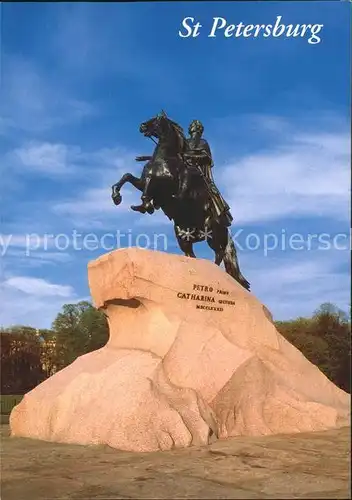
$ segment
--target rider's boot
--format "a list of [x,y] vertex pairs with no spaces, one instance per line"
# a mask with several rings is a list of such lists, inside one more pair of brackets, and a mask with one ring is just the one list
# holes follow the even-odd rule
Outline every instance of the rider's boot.
[[146,198],[142,197],[142,204],[140,205],[134,206],[133,204],[131,207],[132,210],[137,211],[143,214],[147,212],[150,214],[152,214],[154,213],[154,209],[152,201]]

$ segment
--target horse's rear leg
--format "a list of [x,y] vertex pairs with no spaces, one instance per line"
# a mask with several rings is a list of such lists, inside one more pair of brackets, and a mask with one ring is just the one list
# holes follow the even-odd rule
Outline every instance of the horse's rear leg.
[[150,185],[152,179],[151,176],[146,176],[143,185],[143,191],[141,199],[142,199],[142,204],[140,205],[132,205],[131,208],[132,210],[137,211],[143,213],[147,212],[151,215],[154,211],[154,207],[153,206],[152,199],[149,194],[148,189]]
[[210,248],[214,251],[215,255],[215,264],[219,266],[222,262],[225,254],[226,242],[224,238],[223,234],[219,234],[219,232],[217,228],[213,228],[208,237],[206,238],[205,239]]
[[216,265],[220,266],[221,262],[222,263],[224,256],[225,253],[224,248],[219,248],[216,241],[213,239],[208,239],[206,240],[210,248],[214,251],[215,255],[215,259],[214,261]]

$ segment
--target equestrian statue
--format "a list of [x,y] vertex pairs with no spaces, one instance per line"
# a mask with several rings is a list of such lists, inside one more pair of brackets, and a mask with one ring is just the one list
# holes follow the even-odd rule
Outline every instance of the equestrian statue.
[[142,192],[140,205],[131,206],[132,210],[145,214],[153,214],[155,210],[161,209],[169,219],[173,221],[175,234],[180,248],[186,256],[195,258],[193,244],[205,240],[215,253],[215,262],[218,266],[223,262],[227,273],[249,291],[250,285],[240,271],[236,249],[229,228],[233,220],[229,206],[217,188],[212,175],[213,161],[209,144],[202,136],[204,128],[200,120],[193,120],[189,127],[189,138],[185,137],[182,127],[170,119],[164,111],[140,125],[140,132],[154,141],[156,145],[152,156],[137,156],[136,161],[146,162],[140,177],[136,177],[130,173],[124,174],[120,180],[112,186],[112,199],[116,206],[122,202],[121,189],[125,183],[129,183]]

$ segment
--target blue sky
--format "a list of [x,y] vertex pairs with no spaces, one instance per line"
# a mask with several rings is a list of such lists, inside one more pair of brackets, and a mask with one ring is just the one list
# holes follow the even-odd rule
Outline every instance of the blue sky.
[[[346,2],[236,2],[174,3],[68,3],[2,4],[2,117],[0,122],[2,167],[1,226],[1,325],[20,323],[48,327],[63,304],[89,298],[86,264],[106,251],[92,243],[84,250],[73,249],[73,230],[80,239],[92,232],[100,239],[106,233],[130,234],[120,240],[122,246],[136,243],[136,237],[144,232],[152,242],[155,234],[166,234],[167,245],[156,248],[179,254],[168,219],[159,212],[151,217],[128,210],[141,194],[126,186],[123,191],[123,204],[116,208],[111,202],[110,187],[127,170],[137,175],[141,168],[133,156],[151,153],[153,144],[138,132],[139,124],[163,109],[186,129],[193,118],[201,119],[215,160],[214,177],[232,209],[236,238],[242,271],[252,284],[252,292],[268,306],[277,320],[311,314],[322,302],[331,301],[346,311],[350,301],[348,240],[338,239],[340,250],[333,245],[333,236],[349,232],[350,166],[350,137],[349,124],[350,80],[349,25],[350,5]],[[309,44],[306,38],[207,38],[213,16],[225,17],[230,24],[272,24],[280,14],[284,24],[323,24],[320,44]],[[271,233],[280,239],[298,232],[305,241],[294,248],[281,247],[264,253],[264,237]],[[177,35],[184,17],[192,16],[204,25],[198,38],[181,38]],[[328,233],[329,246],[308,241],[309,235]],[[213,259],[212,253],[203,243],[195,246],[197,256]]]

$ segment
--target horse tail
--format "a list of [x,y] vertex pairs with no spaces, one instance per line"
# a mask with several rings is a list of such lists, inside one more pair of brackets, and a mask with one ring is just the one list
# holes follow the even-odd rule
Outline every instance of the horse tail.
[[239,283],[247,290],[250,291],[250,284],[245,278],[242,274],[240,270],[237,255],[237,253],[234,242],[231,235],[230,231],[228,229],[227,234],[227,243],[225,248],[223,260],[226,271],[229,274]]

